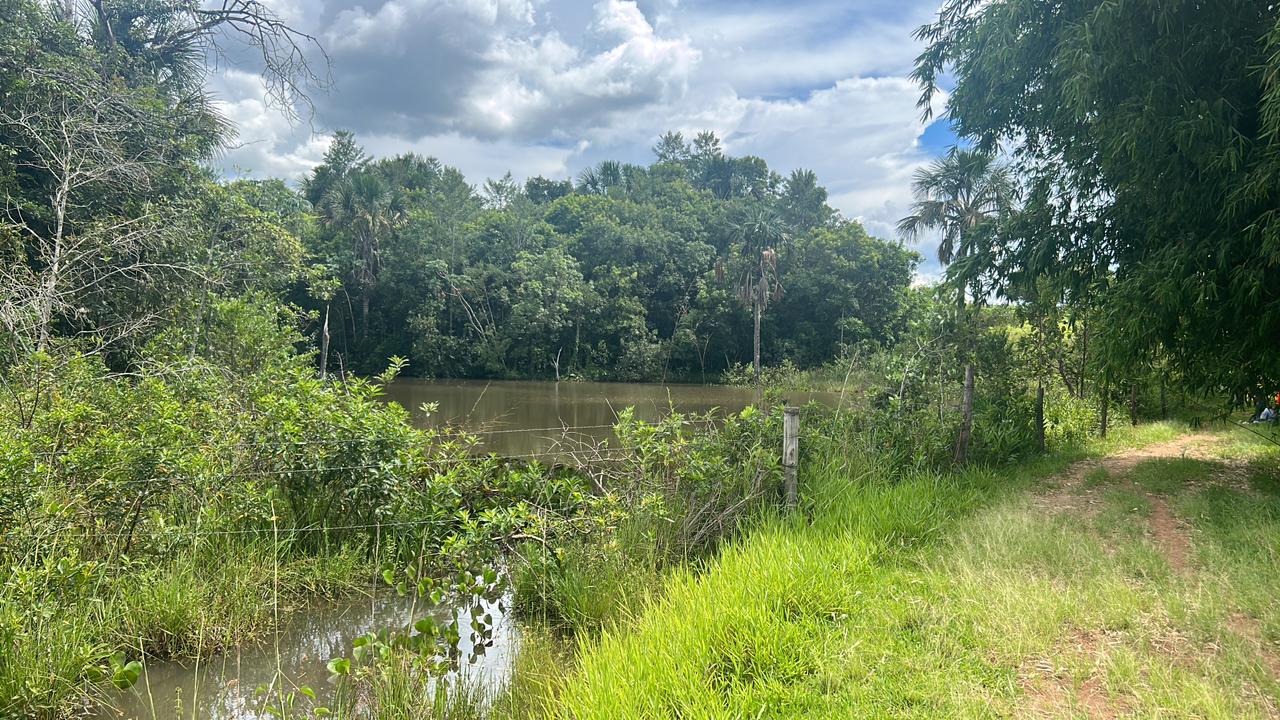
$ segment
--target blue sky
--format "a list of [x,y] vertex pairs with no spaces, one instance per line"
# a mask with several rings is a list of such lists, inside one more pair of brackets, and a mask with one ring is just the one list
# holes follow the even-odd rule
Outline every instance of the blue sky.
[[[944,151],[955,140],[945,120],[924,124],[915,103],[920,91],[907,78],[920,47],[910,32],[935,14],[938,0],[769,2],[750,0],[268,0],[281,15],[318,37],[332,60],[332,88],[316,96],[310,122],[296,123],[271,108],[253,67],[223,67],[213,86],[227,116],[239,125],[240,141],[219,160],[228,175],[299,177],[321,160],[333,129],[350,129],[372,155],[416,151],[460,168],[474,184],[510,171],[516,176],[568,177],[605,158],[648,163],[653,142],[665,130],[716,130],[730,153],[760,155],[782,174],[799,167],[816,170],[840,213],[861,220],[873,233],[888,237],[910,202],[910,173]],[[938,272],[931,242],[916,246],[927,258],[922,277]]]

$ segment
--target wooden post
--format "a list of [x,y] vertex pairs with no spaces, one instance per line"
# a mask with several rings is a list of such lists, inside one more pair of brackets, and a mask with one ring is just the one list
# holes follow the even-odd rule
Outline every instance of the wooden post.
[[784,433],[783,440],[782,464],[784,473],[784,482],[787,510],[794,510],[798,504],[798,482],[797,478],[799,427],[799,407],[788,406],[784,408],[783,429]]

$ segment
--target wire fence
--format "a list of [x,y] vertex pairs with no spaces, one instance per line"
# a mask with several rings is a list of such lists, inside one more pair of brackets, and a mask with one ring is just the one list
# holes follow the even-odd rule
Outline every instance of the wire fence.
[[[126,442],[125,446],[132,450],[161,451],[181,449],[192,450],[248,450],[256,448],[281,448],[335,445],[370,444],[395,441],[387,437],[345,437],[341,438],[314,438],[298,440],[269,440],[254,442],[240,442],[223,445],[214,442],[196,443],[144,444]],[[598,435],[601,430],[614,430],[616,423],[585,425],[567,425],[527,428],[486,429],[449,428],[425,428],[426,432],[445,437],[476,438],[479,445],[484,446],[482,438],[497,435],[548,433],[557,433],[561,435]],[[59,458],[68,454],[73,448],[58,450],[37,451],[26,454],[32,457],[48,457]],[[681,423],[689,425],[704,424],[702,419],[684,418]]]
[[[176,489],[210,487],[231,481],[259,478],[277,480],[303,476],[328,477],[342,473],[405,470],[406,464],[393,457],[374,462],[328,465],[322,463],[284,468],[249,468],[233,471],[159,474],[143,477],[110,478],[108,474],[127,468],[128,462],[105,468],[96,467],[96,476],[84,479],[71,476],[35,483],[22,483],[13,487],[25,493],[62,489],[81,494],[97,489],[112,490],[123,487]],[[494,452],[434,457],[428,455],[414,459],[417,468],[428,471],[466,464],[503,463],[510,462],[581,466],[625,460],[634,452],[632,448],[609,445],[598,431],[614,429],[613,423],[574,426],[569,425],[475,431],[475,435],[540,434],[553,442],[550,448],[531,452],[498,454]],[[147,527],[146,534],[173,537],[237,536],[352,531],[447,525],[450,520],[419,520],[330,525],[314,524],[291,527],[262,527],[206,530],[195,527]],[[379,437],[319,438],[278,442],[268,441],[222,445],[215,443],[133,446],[165,451],[186,450],[207,452],[249,448],[269,448],[273,451],[254,457],[250,461],[268,462],[293,448],[328,446],[339,447],[398,442],[399,438]],[[135,536],[140,528],[115,531],[69,525],[38,532],[0,528],[0,540],[37,539],[72,530],[105,541]],[[425,446],[425,450],[458,451],[437,446]],[[64,452],[38,455],[59,458],[68,455]],[[48,467],[49,475],[56,474],[54,467]]]

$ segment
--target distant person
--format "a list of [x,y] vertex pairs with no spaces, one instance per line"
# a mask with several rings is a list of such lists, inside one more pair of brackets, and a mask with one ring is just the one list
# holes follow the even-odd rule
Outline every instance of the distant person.
[[1269,422],[1277,420],[1277,415],[1275,411],[1272,407],[1269,406],[1264,408],[1262,412],[1260,413],[1256,422]]

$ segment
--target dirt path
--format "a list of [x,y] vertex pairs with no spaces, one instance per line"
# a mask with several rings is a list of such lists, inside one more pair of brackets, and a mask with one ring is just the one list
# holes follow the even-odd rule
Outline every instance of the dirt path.
[[1207,447],[1217,442],[1217,438],[1207,434],[1193,434],[1180,437],[1170,441],[1121,451],[1098,459],[1083,460],[1073,464],[1049,482],[1055,489],[1037,496],[1036,505],[1051,510],[1079,510],[1086,505],[1097,503],[1097,496],[1082,490],[1090,474],[1100,469],[1112,478],[1125,475],[1143,461],[1160,458],[1183,458],[1208,459],[1213,457],[1206,452]]
[[[1184,577],[1192,576],[1194,550],[1191,529],[1174,514],[1165,498],[1137,487],[1126,476],[1142,462],[1153,459],[1195,458],[1218,460],[1205,450],[1219,440],[1208,434],[1191,434],[1171,441],[1123,451],[1105,457],[1076,463],[1050,481],[1051,489],[1036,496],[1033,501],[1036,506],[1052,513],[1071,513],[1091,517],[1102,505],[1102,490],[1116,482],[1143,495],[1152,506],[1147,529],[1153,544],[1165,557],[1173,572]],[[1102,666],[1106,643],[1119,640],[1092,632],[1069,629],[1056,654],[1069,653],[1096,658],[1099,666],[1085,681],[1077,683],[1057,668],[1053,657],[1028,659],[1019,670],[1019,678],[1025,694],[1024,716],[1045,718],[1078,717],[1105,719],[1121,717],[1132,713],[1125,697],[1110,696],[1104,689],[1105,671]],[[1258,645],[1267,668],[1280,678],[1280,660],[1262,645],[1257,621],[1237,613],[1229,624],[1229,630]],[[1099,469],[1105,472],[1107,482],[1090,483],[1090,479]],[[1191,648],[1169,648],[1173,657]]]

